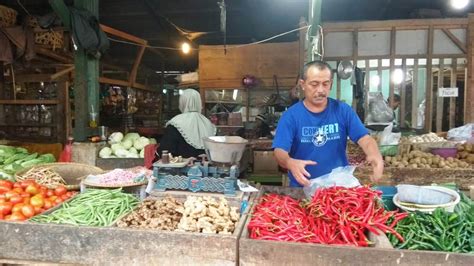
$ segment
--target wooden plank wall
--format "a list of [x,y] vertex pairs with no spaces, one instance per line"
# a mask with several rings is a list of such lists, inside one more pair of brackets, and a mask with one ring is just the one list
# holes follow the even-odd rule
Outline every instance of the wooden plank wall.
[[273,87],[273,75],[277,76],[279,86],[294,86],[300,66],[300,59],[299,55],[300,47],[299,41],[289,43],[270,43],[246,46],[237,48],[232,48],[236,46],[228,46],[225,54],[223,46],[200,46],[199,51],[199,82],[200,88],[242,88],[241,80],[246,75],[252,75],[258,78],[260,82],[260,87]]
[[469,14],[468,19],[468,32],[467,36],[468,54],[467,58],[468,62],[467,78],[465,94],[465,105],[464,112],[465,122],[474,123],[474,64],[474,49],[473,45],[474,39],[474,14]]

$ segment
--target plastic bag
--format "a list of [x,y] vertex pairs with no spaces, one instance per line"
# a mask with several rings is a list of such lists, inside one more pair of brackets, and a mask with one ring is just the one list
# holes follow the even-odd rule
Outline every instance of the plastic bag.
[[472,122],[471,124],[467,124],[463,126],[451,129],[448,131],[447,138],[450,140],[460,141],[469,140],[473,135],[474,128],[474,124]]
[[369,106],[369,112],[366,119],[366,125],[383,124],[387,124],[393,121],[395,117],[394,118],[394,113],[385,100],[384,100],[382,92],[370,92],[368,96]]
[[393,123],[390,123],[389,126],[385,127],[381,135],[380,141],[380,145],[398,145],[401,137],[401,133],[392,133],[393,125]]
[[429,205],[437,205],[449,203],[453,200],[453,197],[449,194],[443,192],[428,188],[424,188],[419,186],[411,185],[397,185],[398,195],[398,199],[403,202],[407,202],[411,203]]
[[346,166],[344,167],[339,167],[332,170],[331,173],[315,178],[310,180],[310,184],[304,187],[303,190],[305,194],[308,198],[312,197],[315,192],[318,188],[322,188],[336,186],[340,186],[348,188],[359,186],[361,185],[358,179],[352,175],[356,168],[355,166]]

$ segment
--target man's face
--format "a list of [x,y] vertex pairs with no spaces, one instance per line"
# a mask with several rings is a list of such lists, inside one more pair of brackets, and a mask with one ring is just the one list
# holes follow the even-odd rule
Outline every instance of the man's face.
[[332,83],[331,77],[331,73],[329,69],[325,69],[321,70],[316,67],[312,67],[308,69],[307,74],[306,80],[300,80],[300,84],[303,89],[305,97],[305,101],[309,104],[315,107],[319,107],[324,106],[327,102],[327,98],[330,92],[331,87]]
[[396,101],[394,101],[392,105],[392,109],[395,110],[400,106],[400,102]]

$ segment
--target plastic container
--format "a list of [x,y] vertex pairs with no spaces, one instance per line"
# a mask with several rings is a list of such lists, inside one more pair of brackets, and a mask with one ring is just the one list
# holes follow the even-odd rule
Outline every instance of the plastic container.
[[432,150],[431,148],[431,153],[435,155],[438,155],[444,158],[452,157],[455,158],[457,154],[457,148],[433,148]]
[[397,188],[394,186],[377,186],[373,188],[382,192],[382,200],[384,204],[385,209],[391,211],[392,211],[398,208],[396,206],[393,202],[393,198],[396,193],[397,195]]
[[406,211],[417,211],[431,213],[437,208],[442,208],[449,212],[453,212],[455,207],[460,201],[460,195],[455,191],[451,189],[443,187],[437,186],[422,186],[423,188],[427,188],[440,191],[446,193],[451,194],[454,198],[454,200],[446,204],[434,205],[409,204],[401,202],[398,198],[398,192],[393,198],[393,203],[399,208]]
[[380,151],[382,156],[396,156],[398,153],[398,145],[380,145],[379,148]]

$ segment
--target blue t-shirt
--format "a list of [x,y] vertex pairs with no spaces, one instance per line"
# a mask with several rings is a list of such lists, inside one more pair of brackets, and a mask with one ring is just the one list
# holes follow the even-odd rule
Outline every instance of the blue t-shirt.
[[[311,174],[311,178],[315,178],[329,173],[335,168],[348,165],[348,161],[346,155],[346,145],[348,136],[355,144],[362,137],[369,133],[351,107],[345,103],[329,98],[326,110],[320,113],[314,113],[310,111],[304,106],[303,101],[296,103],[285,112],[283,114],[279,121],[272,147],[282,149],[288,152],[290,157],[294,159],[309,160],[317,162],[317,165],[310,165],[306,166],[306,170]],[[290,185],[294,187],[300,186],[289,171]]]

